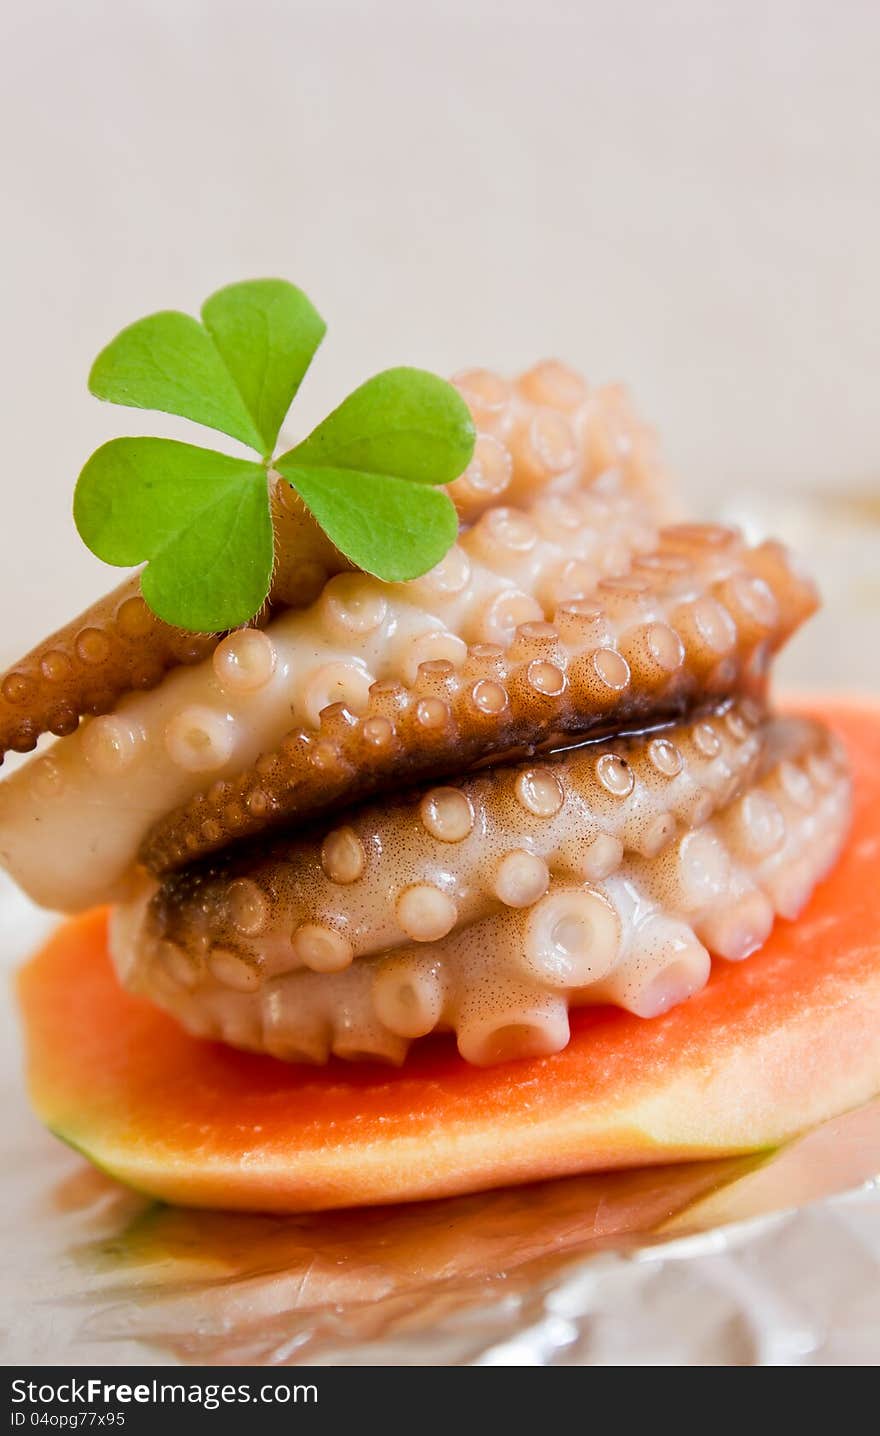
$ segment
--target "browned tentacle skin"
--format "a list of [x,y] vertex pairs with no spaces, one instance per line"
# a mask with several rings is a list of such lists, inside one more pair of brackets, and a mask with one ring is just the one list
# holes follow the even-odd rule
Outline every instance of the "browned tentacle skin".
[[[735,531],[715,528],[667,531],[652,565],[642,561],[622,578],[601,581],[591,602],[563,605],[551,624],[522,624],[509,650],[473,644],[458,671],[445,661],[422,664],[414,686],[382,681],[373,685],[364,711],[356,715],[338,703],[322,711],[317,729],[293,731],[278,751],[261,756],[254,768],[229,781],[219,782],[155,825],[141,849],[142,861],[159,874],[272,826],[297,821],[405,784],[425,781],[576,736],[610,732],[683,713],[695,704],[761,688],[767,658],[816,607],[815,588],[788,563],[780,545],[745,548]],[[721,597],[734,587],[746,617],[739,623]]]
[[108,712],[123,692],[155,687],[169,668],[202,661],[218,642],[214,636],[189,633],[167,625],[152,614],[140,594],[139,578],[134,576],[48,638],[0,677],[0,763],[6,751],[26,752],[33,749],[43,731],[65,737],[76,729],[82,716]]
[[334,827],[305,839],[286,834],[243,852],[239,849],[167,877],[151,905],[150,926],[155,940],[173,942],[196,967],[218,950],[233,954],[267,975],[298,966],[341,965],[344,960],[440,937],[503,907],[526,908],[540,899],[553,878],[584,883],[609,878],[627,854],[653,860],[684,832],[705,822],[752,779],[762,756],[761,710],[743,698],[684,722],[638,735],[583,745],[521,764],[502,764],[454,782],[360,807]]

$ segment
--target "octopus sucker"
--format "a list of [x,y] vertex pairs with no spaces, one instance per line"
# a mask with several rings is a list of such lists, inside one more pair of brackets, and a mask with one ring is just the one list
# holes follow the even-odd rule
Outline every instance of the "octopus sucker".
[[[146,883],[131,911],[119,910],[115,951],[127,983],[167,1007],[185,1024],[225,1040],[301,1061],[370,1056],[397,1064],[411,1042],[436,1031],[454,1030],[462,1056],[476,1064],[558,1051],[567,1041],[569,1008],[611,1002],[647,1019],[699,992],[709,978],[712,958],[741,962],[763,941],[776,915],[791,918],[836,857],[849,821],[849,782],[841,755],[821,725],[809,720],[743,718],[745,732],[736,737],[741,712],[733,704],[711,716],[721,746],[711,759],[690,744],[695,725],[679,725],[656,735],[588,746],[552,760],[565,800],[542,824],[518,805],[514,792],[525,768],[497,769],[445,790],[428,790],[394,809],[363,808],[322,838],[216,868]],[[660,851],[645,856],[628,836],[668,808],[662,787],[684,779],[679,799],[667,794],[672,811],[690,785],[708,789],[716,805],[697,829],[678,822]],[[635,780],[614,818],[594,808],[586,769],[611,754],[626,763]],[[332,969],[311,961],[297,942],[304,916],[328,935],[347,939],[347,962]],[[571,864],[570,853],[590,846],[598,827],[618,841],[619,856],[611,871],[585,879]],[[498,870],[514,850],[544,865],[541,882],[527,863],[510,880],[521,889],[512,903],[496,890]],[[414,870],[422,881],[409,922],[398,911]],[[660,742],[683,755],[679,772],[664,749],[659,771],[655,760]],[[509,848],[517,822],[520,848]]]
[[841,747],[818,721],[773,716],[767,685],[772,657],[818,604],[815,586],[780,542],[749,543],[728,525],[680,521],[653,441],[618,385],[593,387],[565,365],[545,360],[514,379],[474,368],[455,377],[478,433],[470,465],[448,488],[460,518],[457,539],[434,569],[406,583],[389,583],[356,568],[329,540],[286,480],[269,475],[276,562],[268,600],[250,624],[228,633],[191,634],[166,626],[146,607],[136,575],[0,677],[0,752],[31,750],[45,732],[57,739],[0,784],[0,860],[31,898],[69,912],[112,902],[112,954],[121,983],[168,1010],[190,1033],[294,1063],[404,1063],[413,1042],[452,1033],[464,1060],[478,1066],[559,1052],[569,1041],[572,1008],[613,1004],[647,1021],[701,994],[716,963],[746,963],[780,920],[794,920],[839,853],[849,823],[850,781]]

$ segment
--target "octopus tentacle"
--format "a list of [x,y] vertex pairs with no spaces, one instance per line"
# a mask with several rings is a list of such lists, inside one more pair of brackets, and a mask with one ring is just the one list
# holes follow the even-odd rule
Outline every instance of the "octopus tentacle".
[[[449,489],[465,527],[499,501],[531,510],[536,493],[544,498],[538,526],[551,524],[552,497],[563,492],[574,498],[588,492],[606,469],[596,497],[629,495],[631,528],[649,534],[663,509],[663,475],[647,447],[643,429],[610,391],[587,392],[582,380],[560,365],[544,364],[531,371],[516,385],[485,374],[467,390],[479,425],[485,419],[491,428],[479,434],[472,464]],[[43,732],[63,736],[73,733],[83,717],[111,712],[127,692],[155,687],[169,670],[207,657],[224,635],[193,635],[164,624],[144,604],[136,575],[47,639],[0,677],[0,764],[7,751],[31,752]],[[258,627],[282,607],[305,607],[316,600],[328,579],[353,567],[321,530],[289,484],[277,478],[271,487],[276,563],[269,600]],[[556,584],[556,602],[576,596],[601,573],[622,570],[640,540],[629,541],[625,533],[603,535],[598,531],[591,552],[602,560],[588,567],[584,552],[562,561],[555,576],[546,576],[547,585]],[[479,397],[492,391],[509,393],[517,411],[506,430],[492,406]],[[516,605],[501,605],[498,622],[509,622]],[[592,515],[581,512],[574,520],[589,524]],[[472,542],[478,548],[485,535],[476,534]],[[527,605],[520,599],[519,612],[525,616]]]
[[534,762],[500,766],[411,797],[362,807],[320,838],[294,840],[287,838],[168,877],[152,906],[150,920],[156,937],[178,945],[192,962],[210,961],[214,949],[234,950],[265,975],[308,965],[324,971],[362,956],[419,941],[433,941],[502,907],[530,907],[548,888],[551,876],[579,882],[604,879],[617,869],[626,853],[653,859],[684,831],[706,820],[752,777],[761,756],[760,711],[746,699],[647,735],[584,745]]
[[[815,590],[775,553],[770,564],[762,547],[748,550],[733,532],[714,530],[687,559],[661,548],[659,567],[598,583],[591,604],[575,603],[556,611],[553,624],[521,625],[510,648],[474,644],[458,669],[444,661],[423,663],[412,686],[382,680],[320,711],[316,725],[294,729],[275,752],[265,751],[251,768],[228,780],[219,780],[169,815],[167,807],[140,849],[144,864],[159,874],[272,826],[306,819],[406,782],[420,782],[545,745],[679,715],[695,703],[717,700],[748,686],[760,691],[765,660],[815,607]],[[718,595],[733,586],[760,592],[766,606],[753,603],[743,628]]]
[[711,953],[729,960],[743,959],[765,935],[774,914],[792,917],[833,861],[845,834],[849,811],[849,781],[841,748],[822,726],[802,719],[767,723],[760,775],[703,825],[678,837],[655,857],[628,855],[609,876],[585,883],[556,875],[528,907],[508,906],[437,939],[310,970],[280,970],[277,960],[242,947],[186,949],[152,921],[157,910],[151,889],[115,919],[114,952],[124,982],[167,1007],[189,1030],[294,1061],[324,1062],[328,1056],[401,1062],[411,1041],[435,1031],[454,1030],[462,1056],[476,1065],[557,1051],[568,1042],[568,1008],[609,1002],[650,1018],[699,991],[709,976]]
[[123,691],[153,688],[171,667],[203,661],[217,641],[211,636],[188,633],[165,624],[152,614],[140,594],[139,578],[133,577],[48,638],[0,678],[0,763],[6,751],[31,752],[43,731],[63,737],[75,731],[82,715],[108,712]]
[[[105,900],[136,857],[138,845],[153,820],[178,807],[210,780],[224,781],[249,768],[283,741],[294,720],[313,736],[320,730],[320,711],[338,701],[355,712],[371,705],[370,688],[376,681],[399,685],[402,693],[412,692],[423,663],[470,667],[471,683],[494,672],[493,649],[467,648],[490,637],[507,644],[522,619],[542,620],[568,586],[577,594],[657,540],[628,496],[602,497],[583,493],[566,502],[564,514],[549,500],[538,501],[530,511],[493,510],[468,532],[433,572],[411,583],[390,586],[359,572],[339,574],[323,585],[319,599],[307,608],[279,610],[262,630],[244,629],[227,636],[200,665],[170,673],[153,692],[133,694],[0,786],[0,846],[17,881],[44,905],[71,908]],[[429,729],[439,710],[435,674],[420,687],[418,721]],[[490,726],[494,687],[487,682],[477,697],[484,705],[483,724]],[[247,813],[255,822],[267,809],[251,794]],[[554,650],[540,638],[525,648],[534,656]],[[552,670],[540,662],[531,671],[539,685]],[[377,729],[367,728],[372,753]]]
[[468,523],[492,502],[519,503],[539,492],[562,494],[585,482],[613,481],[621,484],[655,514],[670,517],[672,484],[659,461],[654,432],[637,418],[622,386],[615,384],[592,388],[572,369],[554,360],[540,362],[513,382],[485,368],[464,371],[452,379],[470,408],[479,435],[474,457],[466,473],[449,488],[463,519]]
[[[165,623],[151,612],[141,595],[139,578],[136,574],[45,640],[0,677],[0,764],[7,751],[26,752],[33,750],[43,732],[66,737],[76,730],[82,718],[109,713],[125,693],[157,687],[170,669],[202,662],[214,651],[223,634],[194,634]],[[313,600],[330,574],[350,565],[328,540],[287,483],[277,483],[272,494],[277,559],[270,604],[260,619],[265,623],[272,606],[299,606]]]

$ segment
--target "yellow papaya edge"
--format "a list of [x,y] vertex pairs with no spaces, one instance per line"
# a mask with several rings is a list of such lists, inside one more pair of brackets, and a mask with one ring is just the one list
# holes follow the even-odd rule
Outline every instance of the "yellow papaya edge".
[[166,1202],[199,1207],[286,1212],[431,1198],[580,1172],[730,1155],[769,1147],[880,1092],[880,706],[869,700],[830,698],[800,705],[823,716],[849,749],[855,781],[855,821],[844,855],[796,923],[780,921],[762,951],[740,964],[716,962],[707,989],[660,1018],[645,1021],[615,1008],[574,1011],[571,1043],[557,1055],[478,1070],[462,1061],[449,1037],[420,1043],[400,1070],[331,1062],[326,1068],[294,1066],[189,1037],[165,1014],[119,987],[107,953],[107,911],[95,911],[64,923],[19,975],[19,995],[26,1037],[28,1086],[35,1111],[49,1128],[118,1180]]

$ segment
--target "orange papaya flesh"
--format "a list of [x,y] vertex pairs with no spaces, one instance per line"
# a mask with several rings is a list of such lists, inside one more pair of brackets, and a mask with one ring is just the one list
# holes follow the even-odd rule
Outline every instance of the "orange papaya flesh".
[[165,1014],[119,987],[108,958],[104,910],[67,921],[20,974],[19,991],[27,1042],[29,1090],[37,1113],[52,1130],[119,1181],[176,1204],[281,1213],[429,1198],[573,1173],[726,1155],[765,1148],[880,1091],[880,708],[868,701],[829,699],[809,705],[834,727],[850,750],[856,793],[854,827],[844,855],[797,923],[779,922],[763,950],[740,964],[716,963],[705,991],[661,1017],[646,1021],[614,1008],[573,1011],[571,1043],[560,1054],[483,1069],[467,1066],[446,1037],[419,1043],[400,1070],[332,1062],[325,1068],[293,1066],[190,1037]]

